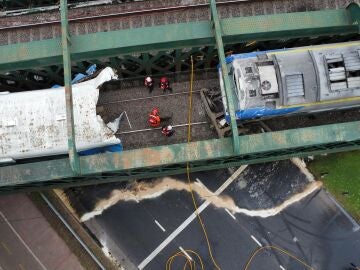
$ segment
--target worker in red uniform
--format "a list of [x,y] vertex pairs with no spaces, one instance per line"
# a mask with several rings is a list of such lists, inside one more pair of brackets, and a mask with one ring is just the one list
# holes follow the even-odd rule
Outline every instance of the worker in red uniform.
[[159,113],[159,109],[155,107],[156,108],[153,108],[149,115],[148,121],[150,126],[155,128],[160,126],[161,121]]
[[165,125],[167,126],[163,126],[162,129],[162,134],[167,137],[171,137],[175,132],[175,131],[172,127],[171,125]]
[[165,94],[166,90],[170,90],[168,91],[172,92],[172,88],[170,87],[170,83],[167,77],[163,76],[164,77],[161,77],[160,81],[159,86],[163,91]]
[[145,79],[144,83],[145,87],[147,87],[149,91],[150,94],[153,90],[154,86],[152,78],[149,76],[148,75]]
[[164,125],[168,125],[172,118],[172,113],[170,116],[160,117],[160,113],[158,108],[156,107],[154,107],[150,113],[149,115],[148,122],[150,126],[155,128],[160,127],[161,122]]

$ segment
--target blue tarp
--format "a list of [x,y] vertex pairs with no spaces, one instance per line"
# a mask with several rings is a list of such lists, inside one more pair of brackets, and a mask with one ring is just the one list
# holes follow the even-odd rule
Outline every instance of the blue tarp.
[[[235,112],[236,119],[239,120],[246,120],[255,119],[259,118],[272,116],[285,115],[299,110],[304,107],[303,106],[300,106],[296,107],[287,108],[275,109],[270,109],[265,107],[251,108],[243,110],[239,110]],[[225,117],[225,118],[228,123],[230,123],[230,117],[227,113]]]
[[79,155],[81,156],[85,156],[97,154],[109,152],[119,152],[123,151],[123,148],[121,144],[120,143],[118,144],[108,146],[100,147],[86,150],[78,152]]
[[[89,67],[86,71],[86,74],[79,73],[75,74],[75,75],[72,81],[71,80],[71,84],[75,84],[81,80],[85,78],[90,76],[95,73],[97,68],[96,64],[94,64],[90,66]],[[57,85],[54,85],[50,88],[58,88],[62,86],[55,84]]]

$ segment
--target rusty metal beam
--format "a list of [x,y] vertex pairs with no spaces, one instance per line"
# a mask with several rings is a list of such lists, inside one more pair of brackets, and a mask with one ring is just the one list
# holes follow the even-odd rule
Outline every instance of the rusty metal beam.
[[73,99],[71,81],[71,69],[70,46],[71,42],[68,29],[68,15],[67,0],[60,0],[61,26],[61,32],[62,34],[61,39],[63,60],[64,76],[65,95],[66,101],[67,133],[68,139],[68,150],[70,163],[71,167],[75,174],[80,174],[80,164],[79,157],[76,150],[76,140],[74,122],[73,103]]
[[250,164],[285,159],[293,157],[352,150],[360,148],[360,122],[353,122],[290,130],[252,135],[242,136],[240,142],[240,154],[234,154],[232,146],[232,138],[227,138],[164,146],[133,150],[122,152],[80,157],[82,166],[83,178],[78,178],[71,169],[69,159],[62,159],[10,166],[0,168],[0,191],[9,191],[23,189],[68,186],[73,186],[102,183],[183,173],[186,169],[186,163],[190,161],[191,171],[197,171],[222,168],[244,164]]
[[[171,24],[151,27],[130,29],[107,32],[102,32],[72,37],[72,61],[93,60],[101,58],[136,53],[141,53],[151,51],[158,51],[179,48],[204,46],[208,45],[215,46],[216,44],[210,20],[190,23]],[[220,20],[223,41],[225,45],[258,40],[273,40],[286,38],[307,37],[341,34],[359,33],[359,5],[351,4],[347,9],[329,10],[278,14],[247,17],[230,18]],[[0,46],[0,71],[6,71],[26,69],[61,64],[62,60],[61,39],[56,39]]]
[[236,119],[235,114],[235,100],[228,73],[228,69],[226,63],[224,48],[222,37],[222,31],[217,10],[215,0],[211,0],[210,3],[211,14],[211,18],[213,23],[214,34],[216,41],[218,51],[218,55],[220,63],[222,79],[224,86],[228,111],[230,118],[230,122],[232,134],[234,152],[239,154],[240,150],[238,131]]

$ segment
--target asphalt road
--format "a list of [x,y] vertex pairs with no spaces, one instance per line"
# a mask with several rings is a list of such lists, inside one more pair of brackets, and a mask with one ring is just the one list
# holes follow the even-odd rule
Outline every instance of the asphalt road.
[[[272,245],[288,251],[316,269],[336,270],[347,269],[351,261],[360,265],[360,233],[359,226],[343,212],[325,191],[320,189],[310,194],[300,201],[292,204],[276,215],[264,218],[256,216],[252,217],[242,213],[234,213],[209,203],[203,210],[202,215],[210,240],[214,255],[222,270],[242,269],[254,250],[262,246]],[[182,249],[196,251],[202,257],[206,269],[214,269],[208,254],[206,243],[198,222],[195,217],[190,195],[187,191],[170,190],[158,197],[139,201],[119,202],[108,208],[101,214],[85,222],[90,229],[118,261],[122,262],[126,269],[164,269],[167,258]],[[200,182],[214,192],[225,183],[229,184],[221,194],[230,197],[238,207],[253,210],[274,208],[304,189],[309,183],[303,172],[290,161],[283,161],[249,166],[235,180],[226,182],[229,177],[228,170],[212,171],[192,174],[192,179]],[[257,254],[248,269],[307,269],[302,264],[278,251],[272,249]],[[78,198],[82,206],[92,209],[95,198],[98,201],[109,196],[110,192],[105,192],[106,186],[86,193]],[[172,269],[182,269],[185,259],[176,259]],[[198,206],[204,204],[204,200],[197,196]],[[177,180],[185,182],[185,176],[176,176]]]

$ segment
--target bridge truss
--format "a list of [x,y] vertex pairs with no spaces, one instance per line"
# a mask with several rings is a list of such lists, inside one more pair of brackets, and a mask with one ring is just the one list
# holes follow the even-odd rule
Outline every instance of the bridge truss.
[[[67,109],[69,157],[29,163],[5,166],[0,168],[0,191],[11,191],[21,189],[37,189],[46,187],[75,186],[183,173],[186,168],[186,163],[190,162],[192,171],[207,170],[232,166],[285,159],[292,157],[351,150],[360,148],[360,122],[345,123],[243,136],[236,136],[237,130],[233,109],[229,105],[233,137],[227,138],[131,150],[118,153],[109,153],[82,157],[78,156],[75,143],[72,105],[71,72],[86,62],[105,63],[120,61],[131,61],[135,67],[127,70],[137,74],[158,68],[155,61],[162,57],[175,58],[174,64],[167,67],[168,71],[180,71],[182,65],[186,65],[190,54],[199,55],[197,65],[208,65],[215,55],[218,55],[223,70],[226,75],[224,46],[253,42],[263,42],[287,39],[306,38],[321,39],[322,37],[351,35],[358,36],[359,32],[360,8],[356,3],[351,4],[345,9],[329,10],[219,19],[215,0],[210,1],[211,21],[205,21],[177,24],[173,24],[90,34],[70,37],[68,29],[67,0],[61,0],[61,38],[0,46],[0,72],[4,73],[21,70],[40,74],[45,69],[63,64],[63,70]],[[233,104],[234,100],[229,89],[229,78],[225,75],[224,80],[228,104]],[[57,77],[63,77],[58,72]]]

